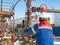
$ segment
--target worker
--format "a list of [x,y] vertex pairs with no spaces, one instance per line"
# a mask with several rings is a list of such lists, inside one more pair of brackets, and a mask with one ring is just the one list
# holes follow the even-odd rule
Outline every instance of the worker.
[[49,22],[48,22],[46,17],[42,16],[43,17],[40,17],[38,25],[38,30],[36,34],[36,45],[54,45],[53,33],[52,29],[53,31],[52,27]]

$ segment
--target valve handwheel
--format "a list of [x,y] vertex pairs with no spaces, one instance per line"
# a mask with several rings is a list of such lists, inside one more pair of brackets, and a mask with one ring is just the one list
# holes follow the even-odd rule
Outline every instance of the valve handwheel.
[[41,12],[45,12],[49,9],[48,8],[46,4],[41,4],[40,6],[40,10]]

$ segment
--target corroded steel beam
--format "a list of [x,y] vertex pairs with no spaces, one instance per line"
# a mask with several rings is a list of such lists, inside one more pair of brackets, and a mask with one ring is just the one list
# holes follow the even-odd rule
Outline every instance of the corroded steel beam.
[[12,12],[0,11],[0,15],[10,16],[11,14],[11,16],[14,15],[14,12]]

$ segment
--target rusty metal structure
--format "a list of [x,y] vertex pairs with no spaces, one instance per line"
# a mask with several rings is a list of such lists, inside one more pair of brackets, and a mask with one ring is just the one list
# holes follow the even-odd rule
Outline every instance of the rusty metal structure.
[[[16,35],[14,34],[14,22],[13,22],[13,24],[11,24],[11,17],[13,21],[14,21],[15,7],[20,0],[15,0],[16,2],[13,2],[12,0],[8,0],[6,1],[6,0],[0,0],[0,44],[3,44],[4,43],[4,45],[6,44],[6,45],[9,45],[9,43],[8,43],[10,41],[12,42],[12,41],[10,37],[13,37],[13,40],[15,40],[16,39]],[[10,32],[10,31],[13,31],[13,32]],[[9,38],[6,38],[6,37],[9,37]],[[9,24],[10,23],[10,25]],[[8,22],[9,22],[9,23]],[[10,30],[10,31],[9,31]],[[9,32],[8,31],[9,31]],[[6,39],[6,40],[5,40]],[[2,42],[3,42],[3,43]]]
[[4,4],[10,4],[8,3],[3,2],[3,0],[1,0],[0,7],[0,31],[4,32],[4,30],[5,32],[8,26],[7,22],[6,24],[6,19],[4,18],[12,18],[10,17],[14,15],[14,11],[9,11],[12,10],[12,7],[11,9],[7,7],[9,6],[6,5],[6,8],[4,8],[5,5]]
[[[17,1],[13,3],[12,0],[8,1],[10,0],[4,1],[6,0],[0,0],[0,31],[4,32],[5,31],[6,31],[8,27],[8,23],[6,23],[8,17],[8,21],[9,19],[10,21],[12,16],[14,21],[14,16],[15,10],[14,12],[15,7],[20,0],[15,0]],[[14,25],[12,29],[13,31],[14,29]],[[12,2],[12,3],[11,4],[11,2]],[[13,23],[14,23],[14,22],[13,21]]]

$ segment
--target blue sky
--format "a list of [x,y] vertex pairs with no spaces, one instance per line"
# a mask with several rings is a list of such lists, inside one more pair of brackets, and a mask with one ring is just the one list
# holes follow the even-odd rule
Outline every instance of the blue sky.
[[[34,6],[39,7],[42,3],[43,5],[43,3],[47,5],[48,9],[53,9],[51,8],[58,9],[60,10],[60,0],[37,0],[32,2],[32,6]],[[26,4],[24,1],[25,0],[22,0],[16,5],[15,10],[15,18],[20,18],[25,17],[26,7],[25,3]],[[5,1],[9,2],[8,1],[12,2],[16,2],[18,0],[3,0]]]

